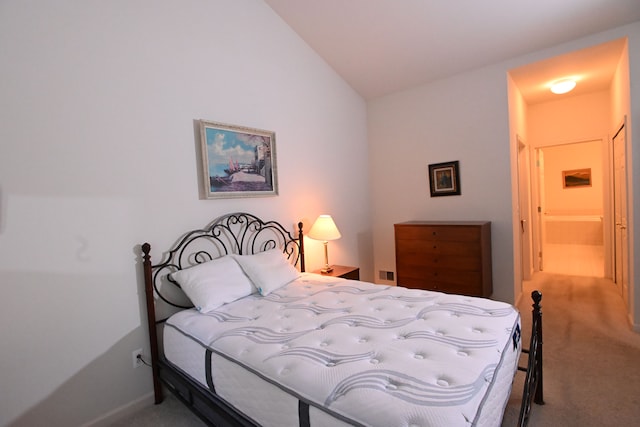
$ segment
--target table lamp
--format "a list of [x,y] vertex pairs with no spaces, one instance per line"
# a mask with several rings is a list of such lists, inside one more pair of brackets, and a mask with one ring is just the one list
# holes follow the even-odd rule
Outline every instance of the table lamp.
[[335,223],[330,215],[323,214],[319,216],[307,234],[307,236],[315,240],[322,240],[324,245],[325,266],[321,271],[321,273],[329,273],[334,270],[329,266],[328,255],[328,241],[339,239],[341,235]]

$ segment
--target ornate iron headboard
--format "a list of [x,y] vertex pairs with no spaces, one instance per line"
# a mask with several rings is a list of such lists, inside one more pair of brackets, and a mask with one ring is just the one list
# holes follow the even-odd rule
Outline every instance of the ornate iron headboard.
[[165,320],[157,320],[158,314],[162,319],[166,317],[165,313],[158,312],[154,294],[170,307],[189,308],[193,306],[180,289],[179,285],[168,276],[173,272],[230,254],[248,255],[276,248],[281,248],[286,257],[304,273],[305,269],[302,222],[297,223],[299,236],[295,237],[279,223],[274,221],[264,221],[251,214],[242,212],[229,214],[219,217],[206,227],[188,232],[167,252],[162,262],[152,265],[150,252],[151,248],[149,243],[142,244],[145,289],[153,374],[156,404],[163,399],[158,375],[160,367],[164,362],[159,359],[160,354],[156,326]]
[[[163,262],[151,266],[152,272],[152,285],[156,295],[169,305],[180,308],[191,308],[189,304],[180,302],[181,297],[177,296],[171,286],[180,287],[169,275],[174,272],[180,270],[230,254],[252,254],[276,248],[280,248],[293,265],[299,265],[301,272],[305,271],[304,260],[302,222],[298,223],[298,237],[296,238],[279,223],[274,221],[264,221],[251,214],[245,213],[233,213],[219,217],[204,229],[198,229],[186,233],[174,247],[168,251]],[[149,255],[150,245],[146,242],[142,247],[145,257]]]

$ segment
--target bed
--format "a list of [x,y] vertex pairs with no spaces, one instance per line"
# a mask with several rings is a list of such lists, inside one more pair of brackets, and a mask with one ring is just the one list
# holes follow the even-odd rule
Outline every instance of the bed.
[[[297,224],[296,237],[277,221],[265,221],[245,212],[221,216],[204,228],[186,232],[156,265],[151,262],[151,246],[142,244],[144,277],[155,397],[156,404],[163,401],[163,388],[167,388],[210,426],[475,426],[500,426],[516,371],[524,370],[526,377],[518,425],[525,426],[528,420],[532,401],[542,404],[542,329],[539,292],[534,293],[533,325],[529,350],[521,348],[520,313],[511,305],[487,299],[381,285],[314,274],[305,271],[302,222]],[[517,366],[522,352],[528,355],[526,367]]]

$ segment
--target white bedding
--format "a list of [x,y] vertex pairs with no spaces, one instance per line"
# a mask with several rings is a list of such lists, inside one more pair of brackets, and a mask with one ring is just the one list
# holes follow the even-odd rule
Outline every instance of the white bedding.
[[[308,415],[311,427],[345,425],[390,426],[500,426],[520,354],[520,316],[511,305],[491,300],[360,282],[304,273],[301,278],[264,297],[254,294],[204,314],[191,309],[172,315],[164,329],[164,349],[166,358],[204,385],[213,385],[215,392],[262,426],[299,426],[299,402],[309,406]],[[209,379],[205,364],[211,362]]]

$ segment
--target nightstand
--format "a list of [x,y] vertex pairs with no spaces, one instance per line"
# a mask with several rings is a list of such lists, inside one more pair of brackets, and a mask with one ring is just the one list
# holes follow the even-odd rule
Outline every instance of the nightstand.
[[359,280],[359,268],[350,266],[332,265],[333,270],[329,273],[321,273],[321,270],[314,270],[313,273],[321,274],[327,276],[338,277],[353,280]]

